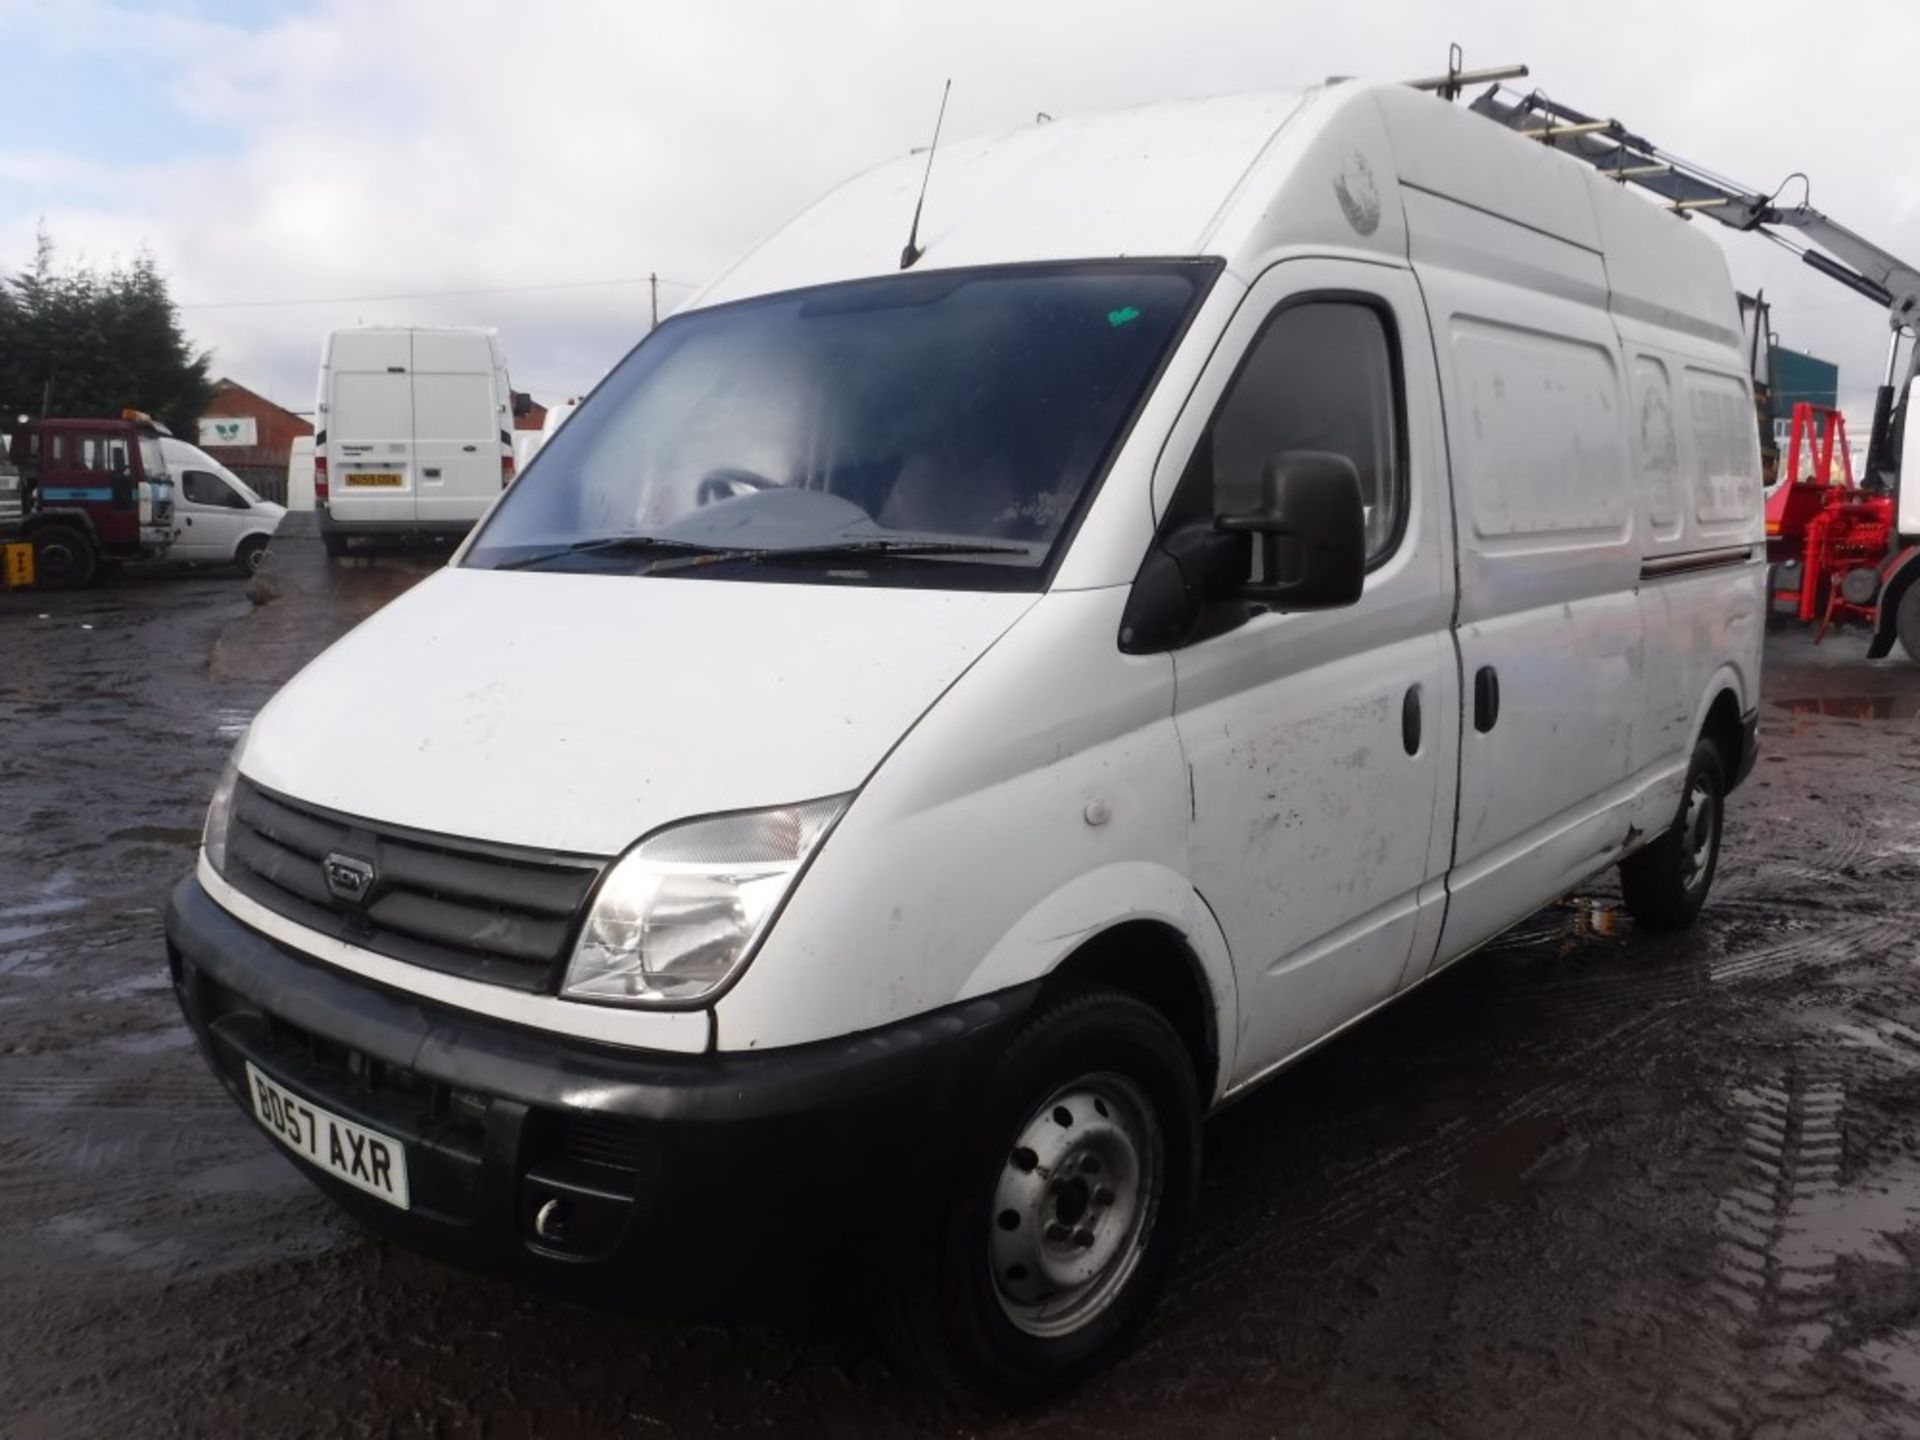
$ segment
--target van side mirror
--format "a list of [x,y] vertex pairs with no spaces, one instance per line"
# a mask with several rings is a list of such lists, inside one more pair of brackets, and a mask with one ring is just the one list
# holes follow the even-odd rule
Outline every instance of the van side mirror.
[[1286,451],[1271,458],[1263,475],[1261,508],[1250,513],[1217,517],[1215,529],[1232,534],[1250,534],[1259,548],[1261,579],[1241,586],[1240,596],[1282,611],[1334,608],[1357,603],[1363,592],[1366,568],[1366,520],[1358,472],[1349,457],[1328,452]]

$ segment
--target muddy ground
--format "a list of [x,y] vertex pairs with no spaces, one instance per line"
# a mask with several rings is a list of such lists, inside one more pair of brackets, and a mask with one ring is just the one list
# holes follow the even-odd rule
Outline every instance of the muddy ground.
[[190,863],[206,797],[231,741],[278,682],[334,635],[426,572],[433,556],[329,568],[311,540],[280,546],[278,597],[256,608],[243,581],[207,574],[129,576],[82,595],[0,597],[0,1400],[0,1434],[10,1435],[1125,1435],[1858,1436],[1920,1433],[1920,666],[1865,663],[1857,636],[1813,648],[1797,629],[1770,640],[1761,768],[1731,804],[1722,872],[1700,928],[1677,940],[1637,936],[1605,886],[1541,915],[1210,1124],[1202,1210],[1182,1274],[1140,1351],[1111,1375],[1047,1410],[1012,1418],[959,1414],[892,1368],[857,1317],[778,1326],[691,1326],[606,1314],[451,1270],[368,1239],[332,1210],[204,1072],[169,994],[159,930],[165,893]]

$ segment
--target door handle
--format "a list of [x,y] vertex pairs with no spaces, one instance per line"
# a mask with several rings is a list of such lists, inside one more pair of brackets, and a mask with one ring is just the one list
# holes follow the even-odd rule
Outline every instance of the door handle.
[[1410,756],[1418,755],[1422,731],[1421,687],[1416,684],[1406,691],[1403,702],[1402,721],[1402,735],[1404,751]]
[[1481,733],[1490,732],[1499,718],[1500,694],[1497,673],[1492,666],[1483,666],[1476,674],[1474,684],[1474,717],[1475,729]]
[[442,470],[438,467],[425,467],[423,471],[425,478],[435,479],[440,477]]

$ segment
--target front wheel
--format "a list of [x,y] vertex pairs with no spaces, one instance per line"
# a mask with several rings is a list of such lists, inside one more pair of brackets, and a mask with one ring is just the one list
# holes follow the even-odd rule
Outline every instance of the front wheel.
[[1135,998],[1112,991],[1082,991],[1062,997],[1039,1012],[1000,1058],[983,1092],[980,1124],[962,1156],[941,1229],[922,1272],[901,1298],[894,1335],[935,1379],[961,1395],[1021,1404],[1081,1380],[1115,1358],[1138,1331],[1168,1278],[1193,1201],[1199,1165],[1200,1098],[1192,1064],[1180,1039],[1161,1015]]
[[254,535],[244,538],[237,548],[234,564],[242,576],[250,577],[258,573],[264,562],[269,542],[266,536]]
[[1718,747],[1703,739],[1696,745],[1688,772],[1680,810],[1672,825],[1659,838],[1621,863],[1620,871],[1623,900],[1638,924],[1652,930],[1680,930],[1690,927],[1703,905],[1716,869],[1721,837],[1725,790],[1724,767]]
[[95,578],[98,560],[97,553],[88,534],[77,526],[64,523],[48,523],[35,528],[31,536],[34,551],[35,583],[47,589],[79,589],[91,584]]

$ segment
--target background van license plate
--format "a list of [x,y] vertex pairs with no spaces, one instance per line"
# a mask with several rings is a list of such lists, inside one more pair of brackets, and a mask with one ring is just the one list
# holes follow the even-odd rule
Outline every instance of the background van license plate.
[[349,472],[344,477],[345,485],[352,487],[366,486],[399,488],[404,482],[403,474],[394,472]]
[[398,1140],[359,1126],[287,1091],[248,1062],[245,1067],[251,1105],[257,1119],[283,1145],[328,1173],[402,1209],[411,1207],[404,1147]]

